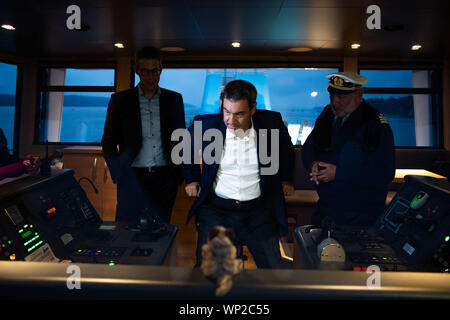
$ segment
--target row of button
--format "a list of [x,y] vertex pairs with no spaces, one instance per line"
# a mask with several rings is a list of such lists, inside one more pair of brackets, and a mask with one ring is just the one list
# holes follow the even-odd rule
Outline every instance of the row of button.
[[122,256],[126,248],[118,247],[116,248],[98,248],[80,249],[76,250],[73,254],[75,256],[92,256],[113,257],[118,257]]

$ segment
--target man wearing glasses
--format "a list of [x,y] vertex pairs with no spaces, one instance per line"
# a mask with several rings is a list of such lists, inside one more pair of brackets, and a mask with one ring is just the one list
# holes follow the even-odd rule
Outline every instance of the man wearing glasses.
[[110,170],[112,180],[117,184],[117,200],[116,221],[135,221],[141,218],[142,212],[148,212],[153,216],[157,216],[164,222],[170,223],[171,214],[178,187],[182,180],[181,167],[174,164],[171,160],[171,151],[174,145],[171,139],[172,132],[177,129],[185,127],[184,106],[181,94],[159,87],[159,83],[162,67],[160,53],[158,49],[151,47],[145,47],[137,52],[135,62],[135,69],[140,79],[139,84],[134,88],[113,94],[109,103],[102,141],[103,154]]

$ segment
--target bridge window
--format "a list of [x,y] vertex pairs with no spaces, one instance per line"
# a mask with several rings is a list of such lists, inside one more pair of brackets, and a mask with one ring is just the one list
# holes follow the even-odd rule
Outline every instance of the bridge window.
[[7,140],[7,145],[11,154],[13,153],[15,120],[16,114],[16,97],[17,75],[17,65],[1,62],[0,63],[0,126]]
[[440,147],[442,143],[440,137],[440,123],[441,115],[439,85],[440,72],[436,70],[366,70],[362,69],[360,73],[369,79],[365,87],[365,92],[364,97],[367,102],[383,113],[391,125],[394,135],[395,145],[398,147]]
[[40,93],[40,111],[39,142],[74,143],[99,143],[102,137],[107,108],[111,95],[115,90],[115,69],[87,68],[44,68],[42,72],[44,81]]
[[[322,110],[329,102],[329,96],[327,90],[327,74],[339,71],[335,69],[315,68],[256,68],[234,69],[229,68],[217,69],[208,69],[164,69],[161,75],[160,83],[161,87],[179,92],[183,95],[185,109],[186,125],[189,126],[192,122],[195,115],[204,114],[218,113],[220,108],[219,98],[221,90],[227,82],[238,79],[246,80],[252,83],[258,91],[257,102],[257,108],[280,112],[288,128],[293,144],[302,144],[311,131],[315,121]],[[135,84],[139,83],[139,77],[135,75]]]

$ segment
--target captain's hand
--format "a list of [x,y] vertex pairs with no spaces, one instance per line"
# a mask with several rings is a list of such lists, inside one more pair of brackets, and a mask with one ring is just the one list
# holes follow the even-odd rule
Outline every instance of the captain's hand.
[[190,197],[199,197],[201,189],[200,183],[198,182],[192,182],[188,184],[185,187],[186,194]]
[[295,189],[293,183],[288,181],[282,181],[283,192],[285,196],[290,196],[294,194]]
[[319,172],[319,165],[320,161],[314,161],[312,164],[310,176],[310,180],[314,182],[317,185],[319,185],[319,180],[317,179],[317,175]]
[[319,182],[329,182],[334,181],[336,173],[336,165],[330,163],[320,162],[319,161],[318,165],[321,169],[315,174],[312,175],[315,176]]

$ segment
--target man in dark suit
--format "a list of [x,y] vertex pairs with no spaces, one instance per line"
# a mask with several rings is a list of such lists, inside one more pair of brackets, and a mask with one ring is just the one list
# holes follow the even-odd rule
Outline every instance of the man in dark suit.
[[[279,245],[279,238],[286,233],[287,225],[284,206],[284,195],[294,192],[292,182],[294,154],[290,137],[279,113],[265,110],[256,110],[256,88],[248,81],[236,80],[226,84],[220,98],[222,111],[218,114],[197,116],[193,126],[189,129],[193,138],[201,138],[206,131],[217,133],[218,148],[212,152],[208,142],[202,141],[202,169],[192,158],[190,163],[182,164],[186,182],[186,191],[189,196],[196,197],[188,216],[188,221],[195,214],[198,234],[197,249],[197,266],[201,265],[201,247],[207,240],[209,230],[216,225],[222,225],[228,228],[233,228],[238,239],[249,248],[258,268],[283,268],[287,266],[282,262]],[[201,126],[201,136],[193,131]],[[193,158],[199,151],[192,149],[191,154]],[[196,145],[196,141],[191,140],[192,146]]]
[[151,47],[145,47],[136,54],[136,72],[140,78],[139,84],[134,88],[113,94],[109,103],[102,141],[103,154],[110,170],[112,180],[117,184],[117,203],[116,220],[138,220],[143,211],[149,210],[152,215],[160,217],[163,222],[170,222],[171,214],[178,187],[182,180],[181,167],[174,164],[171,160],[171,151],[174,145],[171,140],[172,131],[185,127],[184,107],[182,97],[179,93],[164,89],[158,86],[162,69],[162,64],[159,50]]

